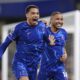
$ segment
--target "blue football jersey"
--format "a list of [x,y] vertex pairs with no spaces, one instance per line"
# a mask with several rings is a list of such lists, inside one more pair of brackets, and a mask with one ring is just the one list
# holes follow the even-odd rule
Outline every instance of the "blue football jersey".
[[27,24],[29,23],[25,22],[22,22],[18,24],[15,28],[13,32],[10,33],[6,39],[0,46],[0,59],[2,55],[9,44],[14,40],[16,43],[16,50],[13,61],[15,62],[16,61],[21,61],[26,63],[26,62],[30,64],[33,64],[34,66],[34,62],[36,65],[39,61],[42,53],[43,53],[44,49],[44,37],[43,39],[45,32],[45,24],[42,22],[40,20],[36,26],[31,26]]
[[[55,39],[55,45],[46,44],[45,54],[44,53],[42,58],[42,64],[41,67],[43,67],[43,64],[45,68],[46,68],[47,70],[53,69],[53,70],[56,70],[57,68],[61,66],[59,64],[63,64],[60,62],[60,58],[64,54],[64,47],[65,47],[66,41],[67,40],[67,32],[63,29],[62,28],[59,28],[59,30],[57,32],[52,32],[50,27],[49,28],[47,28],[47,33],[48,35],[53,35]],[[58,65],[57,65],[58,64]]]

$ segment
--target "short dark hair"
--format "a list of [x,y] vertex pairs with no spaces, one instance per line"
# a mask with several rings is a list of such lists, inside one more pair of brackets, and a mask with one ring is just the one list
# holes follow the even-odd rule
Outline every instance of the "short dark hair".
[[61,12],[57,11],[53,12],[52,11],[51,17],[56,15],[57,14],[63,14]]
[[25,12],[26,13],[28,13],[32,7],[33,8],[39,9],[38,6],[34,5],[30,5],[26,7]]

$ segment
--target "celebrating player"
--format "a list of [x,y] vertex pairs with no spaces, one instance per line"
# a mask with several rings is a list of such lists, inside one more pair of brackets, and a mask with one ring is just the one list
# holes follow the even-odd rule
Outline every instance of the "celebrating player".
[[[27,20],[18,24],[15,28],[13,32],[8,35],[6,39],[0,46],[0,58],[1,58],[4,52],[10,43],[14,40],[16,43],[16,50],[12,64],[12,68],[13,72],[16,77],[17,80],[36,80],[37,70],[38,66],[41,56],[41,55],[44,51],[44,40],[45,28],[45,24],[37,19],[39,19],[39,8],[37,6],[33,5],[29,5],[26,9],[26,18]],[[45,39],[46,41],[46,38]]]
[[50,37],[53,37],[50,39],[53,39],[53,43],[47,44],[46,43],[46,48],[45,53],[42,58],[41,66],[38,78],[38,80],[67,80],[67,74],[65,70],[64,61],[66,60],[67,56],[66,49],[65,51],[65,46],[67,38],[67,33],[64,29],[60,28],[63,26],[63,17],[61,13],[59,12],[53,12],[51,16],[50,22],[50,26],[52,27],[47,28],[47,32],[49,36],[50,34]]

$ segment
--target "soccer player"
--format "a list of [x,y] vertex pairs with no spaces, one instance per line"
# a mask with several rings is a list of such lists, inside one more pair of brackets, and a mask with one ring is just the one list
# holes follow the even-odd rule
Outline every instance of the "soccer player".
[[15,76],[17,80],[36,80],[37,71],[38,65],[39,64],[42,53],[44,53],[44,40],[45,28],[45,24],[37,19],[39,19],[39,8],[37,6],[33,5],[29,5],[26,9],[26,18],[27,20],[18,24],[15,28],[13,32],[9,34],[5,40],[0,46],[0,58],[1,58],[4,52],[11,42],[14,41],[16,42],[16,50],[12,64],[12,69]]
[[63,17],[61,13],[59,12],[53,12],[51,16],[50,23],[50,27],[47,28],[47,34],[51,36],[54,42],[54,46],[52,43],[48,44],[46,44],[46,48],[45,53],[42,58],[41,66],[38,78],[38,80],[67,80],[68,78],[67,77],[67,73],[65,69],[64,61],[66,60],[67,56],[66,49],[65,51],[65,46],[67,38],[67,33],[64,29],[60,28],[63,26]]

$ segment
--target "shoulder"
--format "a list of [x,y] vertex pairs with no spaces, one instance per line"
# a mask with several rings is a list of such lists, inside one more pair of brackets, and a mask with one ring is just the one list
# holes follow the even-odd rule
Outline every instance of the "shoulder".
[[16,29],[20,29],[24,27],[26,24],[26,22],[22,22],[18,23],[15,27]]
[[40,21],[38,21],[38,26],[46,27],[46,24],[44,22]]
[[47,30],[50,30],[52,28],[49,26],[47,26]]
[[61,28],[60,27],[60,31],[67,34],[67,31],[65,29]]
[[12,27],[14,28],[10,31],[14,32],[12,31],[18,31],[22,29],[26,26],[26,22],[19,22],[19,23],[14,26],[16,27]]
[[65,39],[67,39],[68,35],[67,31],[65,29],[61,28],[60,29],[61,33],[65,36]]

